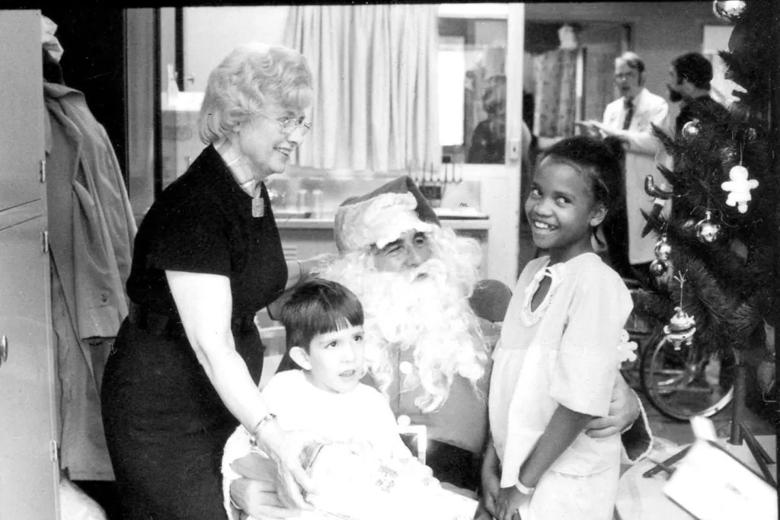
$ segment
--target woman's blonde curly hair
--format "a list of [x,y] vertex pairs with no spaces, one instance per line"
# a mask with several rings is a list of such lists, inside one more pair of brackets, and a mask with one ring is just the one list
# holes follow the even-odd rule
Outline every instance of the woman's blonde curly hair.
[[282,46],[253,42],[236,47],[209,75],[199,120],[199,134],[202,141],[207,144],[215,142],[231,133],[235,127],[263,109],[268,103],[275,103],[287,110],[297,113],[310,105],[312,97],[312,76],[304,57],[295,50]]

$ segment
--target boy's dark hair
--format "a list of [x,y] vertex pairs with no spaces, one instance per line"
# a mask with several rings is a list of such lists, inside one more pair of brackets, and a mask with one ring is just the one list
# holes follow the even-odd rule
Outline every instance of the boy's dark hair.
[[561,140],[544,151],[540,159],[551,158],[572,164],[588,176],[591,181],[591,187],[595,200],[602,203],[606,207],[608,215],[614,211],[622,201],[623,185],[624,151],[622,143],[618,138],[610,136],[604,139],[580,135]]
[[708,90],[711,88],[710,83],[713,77],[713,69],[710,61],[702,55],[694,52],[682,55],[676,58],[671,62],[677,74],[678,81],[687,80],[693,84],[696,88]]
[[279,319],[285,327],[287,352],[293,346],[301,347],[308,352],[311,340],[316,335],[349,327],[363,325],[364,317],[362,306],[356,295],[339,283],[323,279],[313,278],[296,287],[290,297],[281,310]]

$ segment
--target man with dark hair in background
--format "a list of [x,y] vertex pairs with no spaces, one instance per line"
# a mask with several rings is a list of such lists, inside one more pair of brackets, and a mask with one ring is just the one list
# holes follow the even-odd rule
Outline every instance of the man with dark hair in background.
[[727,109],[710,96],[711,81],[713,77],[713,69],[709,60],[699,53],[687,53],[674,59],[669,70],[669,80],[667,84],[669,91],[669,99],[673,102],[681,102],[681,108],[675,122],[675,135],[679,135],[684,125],[688,122],[697,119],[703,124],[714,123],[728,116]]

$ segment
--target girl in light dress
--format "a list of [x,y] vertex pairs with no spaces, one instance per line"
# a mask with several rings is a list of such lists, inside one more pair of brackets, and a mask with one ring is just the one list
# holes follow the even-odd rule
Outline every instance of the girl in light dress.
[[535,243],[546,254],[529,262],[519,277],[494,354],[489,399],[491,438],[482,469],[483,506],[487,513],[499,520],[540,520],[545,519],[612,520],[619,474],[621,447],[619,433],[598,440],[585,435],[584,428],[590,418],[607,415],[612,390],[619,373],[619,345],[624,337],[623,327],[632,309],[632,299],[620,276],[594,253],[592,241],[596,229],[604,220],[620,194],[623,149],[619,141],[578,136],[560,141],[545,152],[537,169],[525,207]]

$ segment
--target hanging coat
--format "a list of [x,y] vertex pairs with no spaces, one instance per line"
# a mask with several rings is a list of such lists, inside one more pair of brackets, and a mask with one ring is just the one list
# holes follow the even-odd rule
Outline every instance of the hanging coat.
[[111,480],[113,475],[107,452],[100,413],[99,390],[103,367],[118,329],[128,310],[124,286],[130,270],[132,242],[137,228],[117,159],[105,129],[92,115],[81,92],[60,84],[44,83],[46,114],[48,230],[52,264],[52,311],[55,343],[57,347],[60,399],[61,466],[75,480]]

